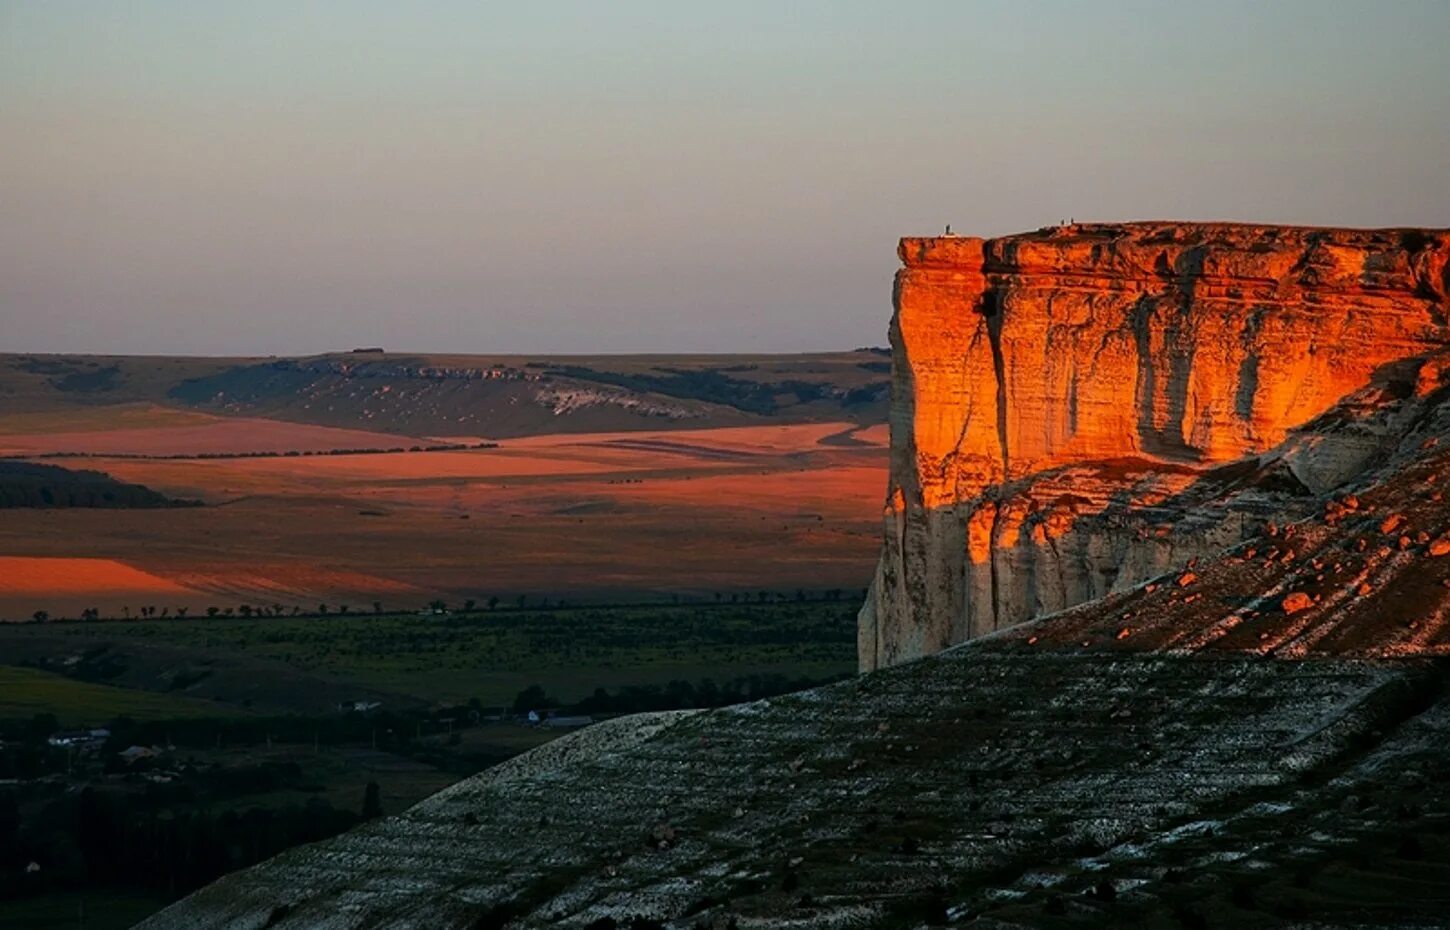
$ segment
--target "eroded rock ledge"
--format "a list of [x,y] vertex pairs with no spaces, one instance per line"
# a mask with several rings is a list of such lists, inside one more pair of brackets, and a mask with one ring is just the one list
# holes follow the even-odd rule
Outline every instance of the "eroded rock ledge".
[[882,559],[860,622],[860,662],[864,671],[933,653],[951,644],[1129,588],[1149,578],[1239,543],[1272,520],[1297,519],[1384,456],[1409,426],[1395,411],[1439,372],[1447,342],[1450,236],[1445,231],[1320,229],[1229,224],[1137,223],[1059,227],[997,239],[950,237],[902,239],[893,318],[892,466]]

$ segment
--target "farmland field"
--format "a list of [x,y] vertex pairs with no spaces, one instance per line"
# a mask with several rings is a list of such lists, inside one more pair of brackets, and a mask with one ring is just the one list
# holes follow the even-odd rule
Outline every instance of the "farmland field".
[[0,666],[0,719],[26,718],[43,713],[54,714],[63,726],[99,725],[117,717],[128,717],[138,720],[194,718],[239,713],[239,709],[225,707],[208,701],[176,695],[157,694],[70,679],[58,674],[27,668]]
[[[57,618],[94,608],[106,616],[134,615],[144,606],[198,612],[252,605],[314,608],[321,603],[413,609],[435,599],[533,598],[637,601],[643,598],[861,586],[872,570],[885,477],[884,431],[840,422],[695,430],[528,437],[470,451],[216,459],[150,459],[87,457],[83,466],[176,498],[202,500],[204,507],[159,510],[13,509],[0,524],[0,617],[27,618],[40,609]],[[110,582],[127,573],[156,579],[150,590],[115,590]],[[66,579],[47,588],[39,579],[59,575]]]

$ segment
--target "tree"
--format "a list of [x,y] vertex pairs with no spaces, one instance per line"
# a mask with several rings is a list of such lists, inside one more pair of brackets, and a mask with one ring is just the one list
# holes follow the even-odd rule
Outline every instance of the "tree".
[[21,824],[21,817],[15,791],[8,791],[0,792],[0,848],[10,848]]
[[26,730],[26,741],[33,743],[43,742],[60,729],[58,720],[53,713],[37,713],[32,718]]
[[521,715],[533,710],[538,710],[558,706],[559,701],[547,695],[543,687],[537,684],[533,684],[523,690],[516,696],[513,706],[514,713]]
[[380,787],[376,781],[371,781],[366,785],[361,814],[364,820],[375,819],[383,815]]
[[463,606],[463,610],[466,612],[470,612],[474,610],[477,602],[473,599],[466,599]]
[[435,599],[428,604],[429,608],[433,613],[438,614],[444,613],[447,608],[446,602],[440,599]]
[[381,601],[376,601],[376,600],[372,602],[372,606],[375,614],[381,614],[383,611],[383,606]]
[[206,609],[206,613],[209,618],[215,618],[220,611],[218,607],[214,606],[208,606]]
[[491,596],[487,603],[489,610],[494,610],[497,606],[500,600],[497,596]]
[[49,615],[47,611],[43,610],[36,610],[33,615],[34,620],[39,623],[44,623],[49,619]]

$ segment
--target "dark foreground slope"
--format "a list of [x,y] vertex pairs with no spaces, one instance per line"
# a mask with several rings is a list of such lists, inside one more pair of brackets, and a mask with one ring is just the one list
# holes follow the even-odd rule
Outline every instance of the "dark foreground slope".
[[451,789],[404,814],[226,879],[143,924],[146,928],[624,926],[913,926],[980,920],[978,926],[1081,926],[1117,919],[1147,926],[1270,925],[1290,916],[1341,924],[1408,925],[1442,916],[1450,902],[1450,784],[1445,777],[1450,721],[1443,669],[1428,664],[1040,654],[983,642],[919,663],[799,696],[715,712],[630,718],[586,730]]

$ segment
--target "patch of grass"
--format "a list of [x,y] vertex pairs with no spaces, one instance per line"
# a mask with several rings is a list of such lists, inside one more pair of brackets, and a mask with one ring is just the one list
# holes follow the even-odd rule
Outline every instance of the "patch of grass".
[[130,429],[195,426],[214,422],[215,416],[144,403],[99,406],[70,406],[38,411],[0,413],[0,435],[17,435],[68,432],[112,431]]
[[63,726],[99,725],[120,716],[126,716],[138,720],[156,720],[224,716],[236,716],[237,710],[209,702],[177,695],[170,696],[74,680],[55,674],[34,669],[0,666],[0,719],[27,719],[39,713],[53,713]]
[[476,697],[486,705],[504,705],[528,685],[539,684],[552,696],[572,704],[596,689],[712,679],[718,683],[759,674],[819,679],[855,671],[855,602],[843,600],[834,602],[658,606],[606,606],[560,610],[503,610],[423,616],[406,614],[247,619],[227,618],[0,626],[0,654],[8,637],[41,636],[56,643],[56,650],[74,654],[102,646],[121,652],[146,647],[178,648],[198,660],[218,658],[277,661],[305,675],[429,701],[464,702]]

